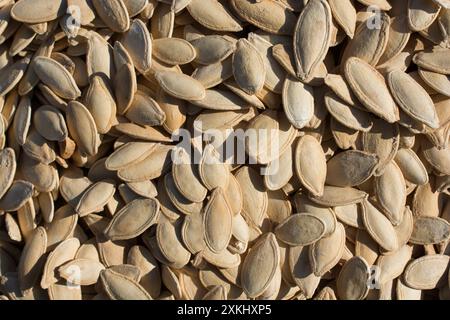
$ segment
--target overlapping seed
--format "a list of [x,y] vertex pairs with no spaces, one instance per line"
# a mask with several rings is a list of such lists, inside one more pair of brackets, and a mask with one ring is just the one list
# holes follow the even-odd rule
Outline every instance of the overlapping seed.
[[304,299],[449,299],[450,179],[450,2],[441,0],[306,0],[174,0],[18,0],[0,2],[0,288],[0,299],[104,300],[111,299],[218,299],[297,300]]

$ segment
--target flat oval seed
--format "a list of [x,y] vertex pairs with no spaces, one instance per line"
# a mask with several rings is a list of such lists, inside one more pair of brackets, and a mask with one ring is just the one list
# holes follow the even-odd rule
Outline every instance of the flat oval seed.
[[352,1],[348,0],[338,1],[340,0],[330,0],[328,2],[333,15],[333,17],[336,21],[350,38],[353,38],[355,32],[356,24],[356,19],[357,15],[355,7],[353,5]]
[[240,17],[246,21],[269,33],[286,35],[290,35],[294,32],[295,24],[297,20],[297,16],[282,4],[275,1],[264,1],[250,2],[246,0],[233,0],[229,2],[233,8]]
[[450,75],[450,64],[449,51],[446,49],[436,49],[430,52],[421,51],[417,53],[413,58],[413,62],[420,67],[427,70],[447,75]]
[[125,144],[113,152],[106,160],[105,165],[108,170],[119,170],[127,167],[144,159],[156,149],[157,144],[145,142],[130,142]]
[[173,96],[180,99],[197,101],[205,98],[205,89],[201,83],[189,76],[182,74],[170,71],[160,71],[155,73],[155,78],[164,91]]
[[319,65],[324,59],[328,50],[331,40],[331,35],[332,17],[331,10],[327,2],[323,0],[312,1],[307,4],[302,11],[299,17],[295,28],[293,44],[294,44],[294,52],[297,70],[297,73],[301,80],[308,81],[312,76]]
[[47,235],[43,227],[39,227],[34,230],[32,234],[26,243],[21,255],[18,267],[18,276],[21,290],[28,290],[32,288],[35,284],[40,274],[43,265],[45,261],[44,257],[47,247]]
[[187,9],[194,20],[195,20],[200,24],[211,30],[220,31],[227,31],[234,32],[241,31],[242,29],[239,21],[231,14],[227,8],[218,1],[214,0],[191,0],[187,6]]
[[254,94],[262,89],[266,75],[266,67],[262,56],[255,46],[245,39],[241,38],[236,45],[236,50],[233,55],[233,72],[236,82],[242,90],[248,94]]
[[68,130],[66,124],[63,114],[58,109],[53,107],[49,105],[44,105],[37,109],[33,114],[33,123],[39,133],[46,139],[52,141],[63,141],[67,138],[68,134]]
[[423,290],[430,290],[440,286],[447,282],[448,271],[448,267],[450,256],[434,254],[436,255],[427,255],[412,261],[406,267],[403,274],[403,278],[406,285],[414,289]]
[[406,73],[399,70],[396,70],[389,73],[387,77],[388,82],[392,95],[402,110],[410,116],[419,121],[435,129],[439,128],[439,120],[432,100],[428,94],[413,78]]
[[130,26],[129,21],[129,15],[126,6],[122,0],[92,0],[92,3],[97,13],[105,24],[114,32],[124,32],[128,30]]
[[325,223],[321,219],[314,215],[307,213],[300,213],[289,216],[286,220],[279,224],[275,230],[275,233],[278,239],[292,246],[306,246],[311,244],[322,238],[325,233]]
[[184,266],[188,263],[191,256],[190,252],[186,250],[182,242],[180,231],[181,231],[181,226],[179,221],[172,223],[166,219],[162,218],[157,225],[156,231],[156,235],[158,246],[164,258],[173,263],[176,268],[180,268]]
[[34,71],[42,82],[48,86],[54,92],[62,98],[66,99],[73,100],[79,97],[81,93],[73,77],[61,64],[54,60],[50,58],[43,56],[39,56],[33,59],[33,67]]
[[[75,285],[92,285],[97,283],[99,276],[100,272],[106,268],[100,262],[88,259],[75,259],[65,264],[58,268],[59,275],[63,278],[71,282]],[[74,272],[79,272],[78,274]]]
[[310,260],[313,271],[316,276],[322,276],[329,271],[338,263],[342,256],[344,251],[345,243],[345,231],[344,227],[341,223],[337,223],[335,230],[332,234],[319,240],[310,246]]
[[280,260],[280,249],[273,233],[269,233],[259,238],[247,255],[244,261],[241,272],[241,283],[244,290],[248,297],[254,298],[262,294],[266,290],[274,276],[275,272]]
[[432,1],[416,0],[409,0],[408,3],[407,13],[408,15],[408,25],[412,31],[421,31],[427,29],[435,20],[437,18],[441,8],[440,6]]
[[327,164],[327,170],[326,183],[333,186],[344,187],[352,187],[361,184],[369,179],[373,174],[378,163],[378,156],[359,151],[353,150],[345,151],[338,154],[329,160]]
[[101,181],[92,185],[85,191],[83,195],[80,199],[75,209],[78,214],[82,217],[102,209],[106,204],[113,196],[115,191],[115,187],[113,183],[105,181]]
[[170,65],[181,65],[189,63],[193,61],[196,57],[196,53],[195,49],[189,42],[182,39],[174,38],[162,38],[160,39],[156,39],[153,41],[152,54],[159,60]]
[[206,244],[212,252],[219,253],[226,248],[231,238],[232,230],[232,212],[230,206],[223,190],[220,187],[213,190],[210,197],[209,201],[204,210],[203,217],[205,240]]
[[321,196],[323,193],[325,181],[327,175],[326,160],[323,150],[319,142],[313,137],[307,135],[299,139],[295,153],[295,168],[298,177],[304,186],[315,196]]
[[92,156],[96,154],[98,150],[99,142],[99,137],[96,125],[94,120],[88,109],[83,105],[76,101],[72,101],[68,104],[67,111],[67,123],[70,135],[75,141],[81,153],[85,155]]
[[32,24],[46,22],[54,20],[59,17],[65,14],[66,10],[66,6],[65,1],[61,0],[19,0],[11,9],[11,15],[15,20],[23,22]]
[[395,161],[401,170],[403,175],[405,179],[415,184],[419,185],[423,185],[428,183],[428,175],[425,167],[417,155],[413,150],[405,148],[400,148],[395,157]]
[[17,180],[12,183],[10,188],[8,190],[3,196],[0,200],[0,210],[8,212],[16,211],[24,205],[26,201],[30,199],[33,193],[34,187],[31,183],[21,180]]
[[292,77],[287,77],[284,83],[282,95],[283,102],[283,106],[286,116],[291,124],[296,128],[301,129],[309,123],[313,117],[314,113],[314,93],[312,87],[297,80]]
[[331,186],[324,186],[323,196],[315,196],[309,197],[312,201],[320,205],[327,206],[343,206],[362,202],[362,200],[366,199],[368,195],[366,192],[359,190],[355,188],[346,188]]
[[447,75],[443,75],[438,73],[419,68],[418,73],[420,77],[426,84],[437,92],[447,96],[450,96],[450,81],[448,76]]
[[158,200],[149,198],[151,199],[136,199],[126,205],[118,212],[114,215],[110,223],[105,230],[105,234],[111,241],[131,239],[137,237],[157,221],[159,214],[159,210],[160,206]]
[[378,258],[377,265],[380,269],[380,279],[379,277],[380,284],[384,284],[391,280],[396,278],[400,276],[403,272],[405,267],[411,258],[413,247],[408,245],[405,245],[391,255],[382,255]]
[[[348,59],[345,65],[345,76],[353,92],[364,106],[371,112],[381,117],[390,123],[396,122],[399,118],[399,111],[386,85],[384,78],[371,66],[362,60],[354,57]],[[369,84],[368,79],[372,79]]]
[[227,165],[221,162],[219,153],[215,149],[213,145],[209,144],[204,148],[202,157],[199,164],[199,175],[201,180],[208,190],[212,190],[218,187],[225,189],[228,183],[229,171]]
[[131,58],[136,68],[140,73],[144,74],[150,70],[151,65],[152,61],[151,57],[152,51],[152,39],[150,35],[149,31],[144,23],[140,19],[135,19],[131,24],[129,30],[122,36],[121,42]]
[[110,299],[115,300],[152,300],[152,298],[143,287],[134,280],[130,279],[123,275],[111,270],[107,269],[100,272],[99,280],[106,294]]
[[353,257],[345,263],[340,272],[337,281],[337,293],[340,298],[346,300],[363,300],[367,295],[369,291],[369,287],[367,285],[370,275],[369,267],[364,259],[359,257]]
[[383,175],[375,178],[375,193],[379,204],[381,208],[393,225],[397,225],[401,222],[407,197],[405,180],[399,167],[393,162],[392,162],[386,166]]
[[366,200],[363,203],[363,218],[364,224],[368,232],[372,237],[381,247],[387,251],[394,251],[398,249],[398,239],[395,230],[390,222],[373,204]]
[[441,243],[448,240],[450,237],[450,224],[445,220],[441,218],[435,217],[418,217],[414,220],[414,224],[413,231],[411,237],[409,241],[415,244],[425,245]]
[[195,62],[203,65],[207,65],[217,63],[223,61],[231,55],[235,49],[235,43],[229,39],[225,37],[216,35],[209,35],[190,41],[191,45],[195,48],[196,55],[195,58]]

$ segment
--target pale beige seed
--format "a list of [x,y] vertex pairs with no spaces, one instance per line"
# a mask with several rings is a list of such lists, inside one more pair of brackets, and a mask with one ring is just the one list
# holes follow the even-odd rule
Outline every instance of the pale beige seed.
[[127,166],[123,168],[118,170],[118,177],[127,182],[136,182],[158,178],[170,168],[170,155],[173,148],[172,146],[161,145],[157,145],[156,149],[152,152],[146,157],[142,160]]
[[195,50],[195,62],[199,64],[206,65],[217,63],[223,61],[229,57],[233,53],[235,49],[235,42],[228,38],[223,36],[213,35],[209,35],[193,40],[190,42]]
[[24,75],[29,65],[31,60],[31,56],[26,56],[26,57],[6,66],[0,77],[0,96],[3,97],[13,89],[17,85]]
[[149,251],[145,247],[136,245],[131,248],[128,254],[127,262],[132,265],[136,266],[140,270],[141,276],[140,283],[150,295],[154,298],[159,297],[161,292],[161,275],[160,268],[158,263]]
[[261,225],[268,206],[268,196],[261,177],[255,169],[245,166],[238,170],[235,176],[238,183],[242,191],[242,215],[257,226]]
[[70,135],[76,142],[81,154],[91,156],[97,153],[99,144],[99,137],[95,121],[87,108],[82,104],[76,101],[71,101],[68,105],[66,119]]
[[134,96],[137,90],[137,85],[136,74],[133,65],[127,63],[118,68],[114,82],[114,87],[117,103],[117,110],[119,114],[125,114],[130,107],[134,100]]
[[66,263],[58,268],[58,272],[61,277],[69,281],[74,285],[91,285],[97,283],[100,272],[106,268],[99,262],[93,260],[85,259],[76,259]]
[[43,265],[45,261],[44,257],[47,247],[47,235],[43,227],[38,227],[32,234],[26,243],[21,255],[18,267],[18,276],[21,290],[28,290],[32,288],[36,283],[40,274]]
[[439,127],[439,120],[435,110],[433,101],[425,90],[407,74],[398,70],[389,73],[387,77],[389,86],[392,94],[397,103],[404,112],[415,119],[435,129]]
[[422,150],[425,158],[430,165],[438,172],[442,174],[446,175],[450,174],[450,161],[449,163],[450,155],[450,149],[449,147],[441,149],[438,148],[427,141],[422,146]]
[[360,131],[366,132],[370,130],[372,126],[371,116],[367,113],[352,106],[348,105],[343,101],[335,94],[331,92],[325,93],[325,104],[327,109],[334,118],[340,123],[348,128]]
[[440,213],[439,204],[439,193],[433,189],[430,182],[424,185],[418,186],[415,191],[412,203],[412,211],[415,216],[425,216],[438,217]]
[[359,108],[363,108],[360,103],[357,97],[353,94],[352,90],[349,86],[344,77],[340,75],[329,73],[325,78],[325,84],[341,99],[350,106]]
[[22,236],[21,232],[20,227],[15,219],[10,213],[6,213],[4,219],[5,227],[8,235],[10,239],[17,242],[21,242],[22,240]]
[[29,96],[25,96],[20,99],[19,104],[15,113],[14,118],[12,125],[17,141],[20,145],[24,145],[26,141],[28,133],[30,129],[31,123],[32,108],[31,107],[31,100]]
[[55,213],[54,218],[51,223],[50,223],[45,226],[47,234],[47,241],[48,251],[52,250],[61,242],[72,236],[77,224],[78,220],[78,216],[72,208],[68,205],[64,205],[58,209]]
[[390,222],[370,201],[366,200],[367,201],[363,201],[363,218],[364,224],[368,232],[373,238],[381,247],[387,251],[394,251],[398,249],[398,239],[395,230]]
[[175,12],[172,8],[171,4],[166,4],[160,3],[155,9],[151,21],[151,33],[153,38],[156,39],[169,37],[173,37],[172,36],[174,28]]
[[9,212],[16,211],[25,204],[26,201],[30,199],[33,194],[34,186],[30,183],[26,181],[20,180],[15,180],[11,185],[7,192],[3,196],[0,200],[0,210]]
[[385,214],[394,226],[400,224],[403,214],[407,196],[405,179],[399,167],[392,160],[385,168],[384,173],[380,176],[375,178],[374,185],[375,189],[375,193],[378,203]]
[[0,153],[0,200],[4,196],[12,184],[16,171],[16,159],[14,150],[10,148],[4,148]]
[[50,58],[43,56],[38,56],[33,59],[33,68],[39,79],[53,91],[62,98],[72,100],[78,98],[81,94],[72,75],[58,62]]
[[407,206],[406,205],[403,215],[402,220],[399,225],[395,226],[394,228],[397,234],[398,241],[399,243],[399,247],[400,247],[407,243],[409,240],[412,233],[414,223],[413,219],[413,215],[409,207]]
[[320,205],[333,207],[336,206],[343,206],[362,202],[362,201],[368,197],[368,195],[366,192],[359,190],[355,188],[346,188],[331,186],[324,186],[323,196],[315,196],[309,197],[312,201]]
[[183,148],[179,148],[175,149],[172,155],[176,155],[173,160],[172,171],[173,178],[176,185],[181,194],[189,200],[195,202],[199,202],[203,201],[206,197],[208,191],[202,183],[195,167],[191,162],[191,160],[187,152]]
[[312,75],[321,62],[323,62],[329,47],[331,40],[331,34],[332,16],[330,7],[327,2],[323,0],[317,1],[310,1],[302,11],[298,19],[295,29],[293,42],[294,46],[294,52],[298,76],[303,80],[307,81]]
[[364,106],[371,112],[381,117],[390,123],[396,122],[399,118],[399,111],[388,89],[384,78],[372,66],[360,59],[352,57],[347,60],[345,64],[345,76],[353,92]]
[[249,107],[244,100],[237,95],[232,92],[220,89],[209,89],[205,91],[205,98],[195,101],[191,101],[191,103],[197,106],[202,108],[221,111],[236,110],[240,110],[245,109]]
[[421,290],[414,289],[409,287],[405,285],[403,279],[398,279],[397,282],[396,292],[396,296],[398,300],[421,300],[422,292]]
[[184,217],[183,225],[181,230],[181,234],[183,242],[186,247],[192,254],[196,254],[202,251],[206,247],[205,238],[205,234],[203,220],[203,215],[200,213],[193,213],[195,214],[188,215]]
[[205,186],[208,190],[212,190],[218,187],[225,189],[228,183],[229,171],[227,165],[222,162],[219,154],[212,144],[207,144],[203,150],[203,154],[199,164],[198,170],[201,180]]
[[266,75],[266,67],[262,56],[255,46],[245,39],[241,38],[236,45],[236,50],[233,54],[233,73],[236,82],[242,90],[248,94],[254,94],[262,89]]
[[58,0],[40,0],[36,1],[32,0],[21,0],[16,3],[11,9],[11,15],[15,20],[27,23],[38,23],[50,21],[55,19],[63,15],[66,10],[66,6],[63,0]]
[[142,286],[135,281],[128,278],[121,274],[116,272],[109,269],[107,269],[100,272],[99,280],[101,285],[105,292],[108,297],[113,300],[152,300],[152,298]]
[[405,179],[415,184],[419,185],[423,185],[428,183],[428,175],[425,167],[417,155],[413,150],[405,148],[400,148],[397,153],[395,157],[395,162],[399,167]]
[[423,69],[443,74],[447,75],[450,74],[450,61],[448,53],[448,49],[436,49],[430,52],[422,51],[415,54],[413,58],[413,62]]
[[345,151],[338,154],[329,160],[327,164],[327,168],[326,183],[329,185],[341,187],[352,187],[363,183],[369,179],[373,174],[378,162],[378,156],[355,150],[348,150],[350,151]]
[[401,16],[396,16],[391,18],[390,22],[389,33],[388,31],[389,37],[386,47],[378,63],[380,65],[387,63],[398,56],[406,47],[410,38],[411,32],[407,24],[407,17],[403,15]]
[[417,73],[421,76],[420,77],[425,83],[427,85],[437,92],[442,94],[448,96],[450,95],[450,85],[448,76],[431,71],[420,68],[419,68]]
[[163,257],[169,261],[175,268],[180,268],[184,266],[188,263],[191,256],[190,252],[186,249],[182,243],[181,234],[180,235],[181,227],[180,221],[173,223],[162,217],[161,218],[157,225],[156,230],[156,237],[158,246]]
[[191,76],[198,81],[207,89],[211,88],[225,81],[233,76],[232,67],[232,58],[230,57],[222,61],[214,64],[203,66],[198,66],[194,71]]
[[151,56],[152,52],[152,39],[148,30],[145,24],[139,19],[135,19],[131,24],[129,30],[125,33],[121,39],[121,42],[129,54],[136,68],[140,73],[144,74],[150,69],[152,62]]
[[448,272],[449,256],[435,254],[437,255],[427,255],[414,260],[407,265],[403,274],[403,278],[406,285],[414,289],[425,290],[433,289],[442,285],[448,282]]
[[407,14],[408,12],[408,25],[412,31],[421,31],[427,29],[437,18],[440,11],[441,7],[432,1],[418,0],[409,0]]
[[147,198],[154,198],[158,195],[157,190],[154,184],[151,180],[146,180],[148,181],[136,182],[132,182],[126,183],[127,187],[133,191],[133,192],[142,197]]
[[333,15],[333,17],[336,21],[350,38],[353,38],[355,32],[356,24],[356,10],[353,4],[350,0],[338,1],[340,0],[332,0],[328,1]]
[[87,72],[88,76],[96,75],[100,75],[105,77],[110,78],[113,71],[112,68],[112,64],[111,60],[112,50],[109,45],[105,38],[104,38],[99,34],[95,32],[90,32],[88,35],[87,47],[86,60],[86,64]]
[[60,193],[66,202],[73,204],[74,203],[78,203],[79,198],[82,194],[92,183],[87,177],[85,177],[82,170],[71,165],[68,169],[64,170],[61,175],[60,184]]
[[414,226],[410,240],[411,243],[424,245],[441,243],[448,240],[450,237],[450,226],[449,222],[441,218],[435,217],[417,217],[414,221]]
[[48,256],[46,260],[41,281],[40,284],[43,289],[48,289],[51,285],[56,283],[58,280],[55,273],[56,268],[73,259],[74,259],[76,253],[80,246],[79,240],[75,238],[68,238],[59,244]]
[[278,94],[282,94],[283,84],[286,77],[286,74],[283,68],[275,59],[272,53],[271,49],[273,45],[271,43],[255,33],[248,33],[248,38],[249,42],[253,44],[260,53],[263,58],[264,63],[266,72],[264,86],[273,92]]
[[363,300],[367,295],[369,291],[369,287],[367,285],[370,275],[369,267],[367,263],[363,258],[357,257],[353,257],[345,263],[340,272],[337,281],[337,293],[340,299],[347,300]]
[[37,131],[46,139],[52,141],[64,141],[68,135],[68,131],[64,117],[62,113],[58,109],[53,107],[49,105],[44,105],[37,109],[33,114],[33,123]]
[[278,244],[273,233],[269,233],[261,237],[252,248],[247,255],[243,263],[241,274],[241,283],[246,294],[250,297],[256,297],[263,293],[268,286],[275,275],[276,269],[280,260],[280,253]]
[[[364,259],[369,265],[373,265],[378,258],[380,249],[379,245],[377,243],[371,236],[368,232],[364,230],[358,229],[356,232],[356,237],[354,238],[355,244],[355,248],[354,250],[355,256],[358,256]],[[349,233],[349,237],[353,237],[350,235],[350,231],[346,231]]]
[[264,183],[267,189],[274,191],[280,189],[288,183],[293,176],[293,147],[289,147],[288,149],[281,154],[279,158],[272,161],[267,165],[266,169],[266,173],[264,176]]
[[379,283],[382,284],[386,283],[389,281],[398,277],[402,274],[405,267],[411,258],[413,247],[408,245],[404,245],[391,255],[382,255],[378,258],[377,265],[380,269],[379,279]]
[[56,154],[54,148],[54,143],[45,139],[45,138],[40,135],[34,127],[31,127],[26,140],[22,147],[24,151],[29,157],[33,159],[41,162],[48,165],[53,162],[56,158]]
[[295,14],[288,9],[281,3],[277,1],[261,1],[251,2],[244,0],[232,0],[230,3],[232,7],[241,18],[250,23],[267,32],[276,34],[287,35],[293,34],[297,17]]
[[282,96],[283,102],[283,109],[290,123],[296,128],[301,129],[309,123],[313,117],[314,113],[314,93],[312,87],[297,80],[292,77],[286,77],[283,88]]
[[199,0],[191,0],[186,7],[193,19],[205,27],[211,30],[220,31],[225,31],[236,32],[242,30],[239,20],[234,17],[226,7],[218,1],[214,0],[209,0],[205,1]]
[[114,0],[110,1],[104,0],[92,0],[92,3],[97,13],[102,20],[109,28],[115,32],[124,32],[128,30],[130,26],[129,20],[129,15],[126,7],[122,0]]
[[201,100],[205,98],[205,88],[196,80],[186,75],[168,71],[164,71],[162,72],[156,72],[155,77],[160,86],[170,95],[180,99],[196,101]]
[[322,276],[329,271],[338,263],[341,258],[343,254],[345,243],[345,231],[344,227],[341,223],[337,223],[335,230],[332,234],[319,240],[310,246],[309,252],[311,265],[315,275],[318,276]]
[[325,181],[327,174],[326,161],[324,153],[320,144],[314,137],[306,135],[299,139],[294,156],[295,169],[298,177],[304,186],[315,196],[323,196]]
[[100,181],[90,186],[84,193],[80,199],[79,202],[75,208],[76,212],[82,217],[102,209],[106,204],[112,197],[115,191],[115,187],[113,183],[106,181]]
[[114,215],[110,223],[104,231],[106,236],[112,241],[129,239],[137,237],[158,220],[160,207],[159,202],[155,199],[149,198],[151,199],[137,199],[132,201],[126,205],[118,212]]
[[119,170],[125,168],[142,160],[143,160],[157,148],[157,144],[145,142],[128,142],[116,150],[110,155],[108,157],[105,163],[107,169],[112,170]]
[[161,38],[153,41],[152,53],[154,57],[155,57],[162,62],[171,65],[181,65],[186,64],[193,61],[196,57],[196,52],[193,46],[188,42],[182,39],[174,38]]
[[112,123],[116,113],[116,104],[113,97],[112,91],[104,77],[93,75],[90,79],[90,85],[84,96],[84,105],[90,112],[96,124],[98,133],[103,134],[107,133],[111,129]]
[[163,124],[166,119],[166,115],[157,102],[147,94],[147,92],[138,89],[134,96],[134,99],[130,106],[125,115],[129,120],[136,124],[143,126],[158,126]]
[[234,217],[235,216],[241,213],[243,206],[243,193],[241,189],[241,187],[235,176],[231,173],[230,172],[228,180],[228,184],[225,190],[225,193],[232,211]]
[[214,189],[206,206],[203,215],[204,215],[203,219],[205,239],[206,244],[212,252],[219,253],[226,248],[231,238],[232,230],[232,211],[225,194],[222,188],[219,187]]
[[275,233],[278,239],[292,246],[296,246],[300,245],[305,246],[312,244],[321,238],[322,238],[325,232],[325,223],[321,219],[314,215],[307,213],[298,213],[290,216],[275,229]]

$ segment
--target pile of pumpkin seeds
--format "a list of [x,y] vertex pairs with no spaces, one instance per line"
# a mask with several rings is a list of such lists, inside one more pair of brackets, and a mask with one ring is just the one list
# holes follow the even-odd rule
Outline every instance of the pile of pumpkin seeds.
[[[256,299],[261,300],[344,299],[450,299],[449,272],[450,248],[450,0],[0,0],[0,299],[12,299]],[[230,162],[220,150],[228,141],[236,141]],[[241,137],[236,132],[252,133]]]

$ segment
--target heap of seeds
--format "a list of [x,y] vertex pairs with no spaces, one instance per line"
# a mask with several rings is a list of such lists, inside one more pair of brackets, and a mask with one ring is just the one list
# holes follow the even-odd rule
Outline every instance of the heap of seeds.
[[450,0],[0,0],[0,299],[331,299],[450,299],[449,274],[450,244]]

